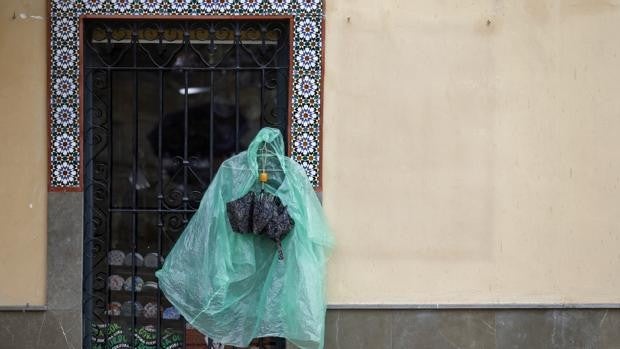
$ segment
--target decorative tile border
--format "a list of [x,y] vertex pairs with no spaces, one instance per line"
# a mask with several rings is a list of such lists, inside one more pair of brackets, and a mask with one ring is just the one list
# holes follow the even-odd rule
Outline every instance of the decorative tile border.
[[50,174],[49,191],[82,191],[82,164],[80,104],[80,88],[79,84],[80,68],[79,56],[80,50],[79,26],[82,15],[186,16],[294,16],[293,41],[291,106],[289,147],[292,157],[304,168],[315,188],[320,188],[321,93],[322,89],[323,49],[323,0],[50,0],[51,47],[50,64]]

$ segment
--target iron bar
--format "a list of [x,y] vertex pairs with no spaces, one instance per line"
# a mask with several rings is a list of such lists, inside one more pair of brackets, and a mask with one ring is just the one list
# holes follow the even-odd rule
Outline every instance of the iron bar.
[[[134,209],[138,207],[137,189],[138,177],[139,146],[138,142],[139,132],[139,92],[138,71],[134,71],[134,87],[133,91],[134,95],[134,140],[132,172],[132,204]],[[131,319],[132,317],[131,333],[135,333],[136,327],[136,291],[137,261],[136,255],[137,251],[137,240],[138,216],[134,213],[132,216],[132,244],[131,248],[132,254],[131,293]],[[137,33],[134,28],[132,35],[132,45],[134,66],[137,66]],[[135,347],[135,336],[131,335],[131,339],[132,347]]]
[[214,83],[214,73],[210,71],[210,103],[209,126],[209,177],[211,182],[213,180],[214,172],[214,157],[213,153],[214,141],[214,129],[213,125],[214,121],[214,92],[215,88]]
[[[163,226],[164,228],[162,211],[163,203],[163,167],[162,154],[163,130],[164,108],[164,78],[163,71],[159,70],[159,109],[158,136],[158,194],[157,198],[158,206],[158,216],[157,251],[157,269],[161,269],[162,242]],[[161,297],[161,291],[158,287],[157,292],[157,304],[156,308],[157,312],[156,344],[157,344],[156,348],[161,348]]]
[[[187,171],[189,163],[188,158],[189,126],[189,92],[188,94],[189,86],[189,70],[183,70],[184,74],[184,86],[185,90],[184,99],[184,132],[183,139],[184,137],[183,154],[183,194],[182,201],[184,210],[188,210],[188,184],[187,177],[188,171]],[[185,52],[189,52],[189,35],[186,30],[184,48]],[[186,343],[186,338],[185,321],[187,320],[182,317],[184,330],[182,332],[183,338],[183,342]],[[187,213],[183,213],[183,224],[187,224]]]
[[[108,134],[108,155],[107,153],[109,168],[109,173],[108,180],[106,184],[107,196],[108,202],[106,203],[108,207],[112,207],[112,184],[113,174],[112,170],[113,158],[113,128],[113,116],[112,112],[113,102],[112,72],[110,69],[106,69],[106,74],[108,87],[107,96],[106,115],[108,122],[109,129]],[[107,218],[107,243],[109,247],[112,240],[112,214],[108,211]],[[107,299],[106,308],[108,304],[111,304],[111,297],[110,288],[106,286],[107,294]],[[111,322],[110,317],[110,312],[106,310],[108,324]],[[106,330],[105,332],[105,343],[107,347],[108,335]],[[109,280],[111,273],[110,267],[108,264],[108,271],[107,276]]]
[[[209,105],[210,110],[209,111],[209,180],[212,181],[213,179],[214,155],[213,157],[214,133],[213,127],[214,111],[214,92],[215,88],[214,83],[214,72],[213,70],[209,72],[210,81],[209,86],[209,96],[210,100]],[[213,35],[214,29],[214,24],[211,24],[211,29],[209,35],[211,45],[214,45],[214,39]]]
[[[195,72],[206,71],[246,71],[277,70],[281,70],[288,71],[289,67],[285,66],[274,66],[272,67],[183,67],[183,71],[184,70]],[[132,71],[136,70],[143,71],[150,71],[154,72],[161,71],[177,71],[180,69],[177,67],[123,67],[125,66],[115,67],[111,66],[105,68],[115,71]],[[84,69],[100,69],[100,66],[88,66]]]
[[189,96],[188,92],[189,86],[189,76],[187,71],[184,71],[184,88],[185,92],[184,99],[184,116],[183,155],[183,195],[182,199],[183,205],[183,209],[187,211],[188,195],[188,167],[189,163],[188,156],[189,130]]
[[240,93],[239,70],[240,66],[241,68],[240,53],[240,24],[235,22],[235,38],[234,42],[235,48],[235,61],[236,65],[235,74],[235,153],[239,153],[239,127],[240,119],[239,121],[240,113]]
[[266,117],[264,112],[265,106],[264,98],[265,90],[265,70],[261,68],[261,73],[260,94],[260,128],[263,128],[265,124],[265,117]]
[[177,209],[155,208],[150,209],[148,208],[140,208],[136,209],[130,208],[112,208],[109,212],[118,213],[163,213],[161,214],[168,213],[193,213],[197,210],[193,209]]

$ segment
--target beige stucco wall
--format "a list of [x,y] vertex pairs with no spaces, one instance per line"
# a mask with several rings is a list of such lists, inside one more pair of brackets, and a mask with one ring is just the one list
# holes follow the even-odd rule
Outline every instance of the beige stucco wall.
[[[324,204],[338,241],[329,268],[329,303],[385,303],[620,302],[620,169],[620,99],[616,95],[620,88],[620,1],[576,0],[415,1],[327,0],[327,54],[324,115]],[[12,20],[12,13],[45,16],[45,0],[4,0],[0,2],[0,79],[0,164],[0,198],[0,280],[11,280],[0,284],[0,304],[43,304],[45,299],[46,97],[46,66],[45,22],[34,17]]]
[[[46,24],[44,20],[30,17],[23,19],[18,16],[23,13],[29,16],[45,16],[46,4],[45,0],[1,0],[0,5],[0,198],[0,284],[0,305],[41,305],[45,303],[46,243],[47,154],[46,101]],[[12,18],[15,11],[17,19]]]
[[620,0],[498,0],[476,1],[328,0],[327,57],[324,132],[324,203],[339,243],[331,262],[329,277],[330,303],[389,303],[620,302],[620,97]]

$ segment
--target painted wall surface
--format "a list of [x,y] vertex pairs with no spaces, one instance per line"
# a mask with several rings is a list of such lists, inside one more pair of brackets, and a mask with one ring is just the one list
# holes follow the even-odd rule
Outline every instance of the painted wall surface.
[[324,203],[338,241],[329,270],[329,303],[457,303],[620,302],[620,97],[620,0],[506,0],[470,1],[336,0],[327,2],[326,85],[324,124]]
[[[0,8],[0,165],[0,264],[0,305],[45,305],[46,242],[47,154],[46,76],[47,64],[45,11],[47,3],[43,0],[1,0]],[[26,14],[27,18],[20,18],[21,13]],[[40,19],[28,16],[42,16]],[[12,18],[15,11],[16,19]]]
[[[616,95],[620,85],[620,1],[578,0],[494,0],[470,2],[373,0],[327,0],[327,45],[324,117],[324,204],[338,241],[329,268],[329,303],[453,303],[620,302],[620,180],[620,100]],[[2,54],[0,94],[0,162],[0,218],[0,280],[11,280],[0,284],[0,305],[45,303],[46,131],[46,29],[44,20],[29,17],[20,20],[19,13],[45,17],[45,0],[0,1],[0,47]]]

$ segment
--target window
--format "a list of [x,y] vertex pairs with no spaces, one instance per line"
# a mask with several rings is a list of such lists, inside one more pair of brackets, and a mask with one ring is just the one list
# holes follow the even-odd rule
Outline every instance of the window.
[[[289,109],[290,25],[289,20],[124,20],[93,20],[85,20],[82,44],[83,68],[85,229],[84,264],[84,348],[107,348],[119,343],[142,348],[204,347],[204,338],[185,324],[158,289],[154,274],[200,203],[203,194],[221,163],[230,156],[244,150],[262,126],[278,127],[287,137]],[[261,339],[260,346],[267,348],[285,346],[280,338]],[[77,146],[67,139],[66,149]]]

